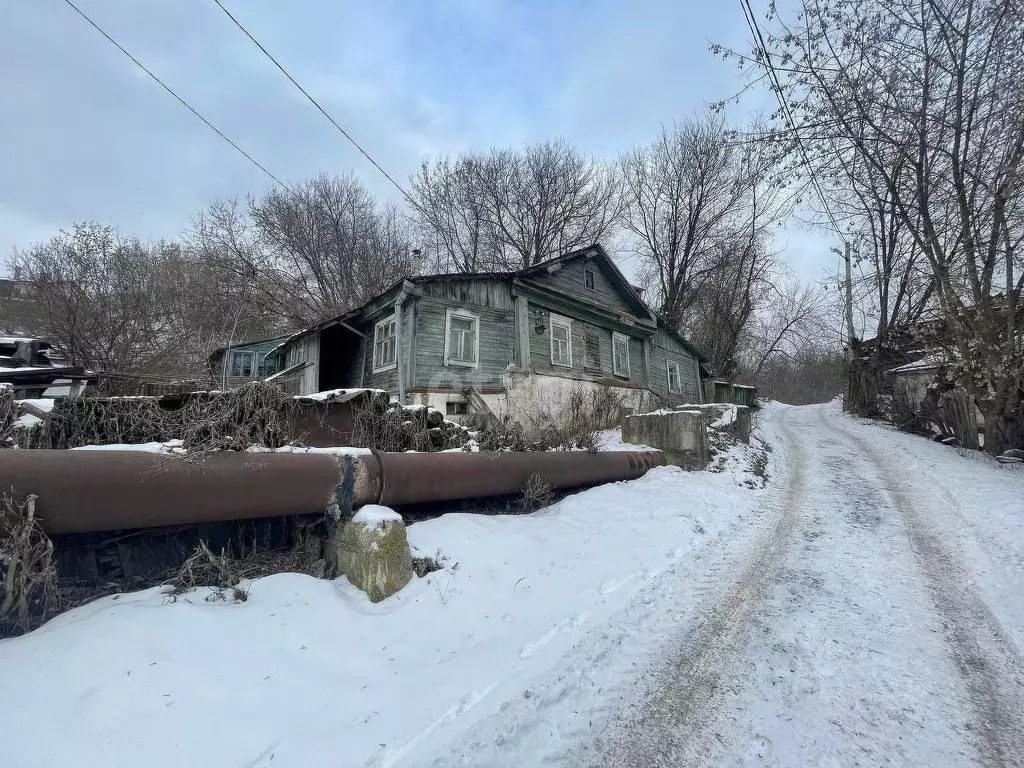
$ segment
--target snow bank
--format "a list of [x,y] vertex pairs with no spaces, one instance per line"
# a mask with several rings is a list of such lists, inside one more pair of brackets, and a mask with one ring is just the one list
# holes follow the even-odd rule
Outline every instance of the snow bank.
[[610,429],[601,431],[598,436],[597,447],[599,451],[627,451],[650,452],[660,450],[647,445],[628,443],[623,440],[621,429]]
[[246,603],[206,602],[203,590],[172,602],[158,589],[104,598],[63,615],[26,637],[0,641],[0,685],[5,700],[16,701],[0,719],[3,764],[27,768],[47,766],[177,768],[363,766],[382,768],[446,755],[445,745],[508,701],[523,699],[525,689],[565,659],[582,639],[616,625],[629,636],[637,625],[625,607],[646,604],[679,588],[665,579],[716,536],[730,536],[757,505],[761,492],[740,488],[732,474],[689,473],[661,466],[634,482],[610,484],[578,493],[531,516],[488,516],[458,513],[408,526],[408,537],[417,555],[444,555],[445,569],[414,580],[397,594],[375,605],[343,578],[331,582],[290,573],[252,581]]

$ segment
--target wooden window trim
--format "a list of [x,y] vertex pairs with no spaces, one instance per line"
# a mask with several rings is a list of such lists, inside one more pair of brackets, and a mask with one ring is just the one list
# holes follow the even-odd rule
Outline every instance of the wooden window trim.
[[[480,319],[479,315],[462,308],[458,309],[446,309],[444,348],[444,366],[449,367],[459,367],[477,369],[479,365]],[[474,358],[472,362],[450,359],[450,346],[451,322],[453,317],[463,319],[473,320],[474,326]]]
[[[398,351],[397,346],[397,314],[393,313],[374,324],[372,358],[372,374],[380,373],[395,369],[397,368]],[[395,322],[395,332],[391,337],[395,339],[394,352],[395,359],[388,363],[378,366],[377,361],[378,330],[390,322]]]
[[[552,366],[571,369],[573,367],[572,330],[572,320],[554,313],[549,313],[550,360]],[[554,328],[557,326],[567,328],[568,363],[562,362],[556,362],[555,355],[555,343]]]
[[[629,356],[630,352],[629,348],[630,336],[613,331],[612,336],[612,363],[613,375],[615,376],[629,379],[631,377]],[[625,343],[625,371],[623,372],[616,363],[616,344]]]
[[[583,273],[584,277],[583,281],[585,289],[591,291],[596,291],[596,275],[592,267],[586,266]],[[590,277],[590,283],[588,286],[588,277]]]

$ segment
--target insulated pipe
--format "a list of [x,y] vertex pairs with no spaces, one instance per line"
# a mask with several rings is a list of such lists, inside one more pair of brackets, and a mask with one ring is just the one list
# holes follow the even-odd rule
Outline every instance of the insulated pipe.
[[36,511],[50,534],[141,528],[327,512],[337,517],[367,503],[398,505],[517,493],[535,473],[553,488],[562,489],[636,478],[664,462],[661,452],[635,453],[629,452],[433,453],[381,453],[374,450],[359,457],[301,453],[215,453],[198,461],[186,461],[179,457],[134,451],[14,450],[0,451],[0,488],[38,495]]

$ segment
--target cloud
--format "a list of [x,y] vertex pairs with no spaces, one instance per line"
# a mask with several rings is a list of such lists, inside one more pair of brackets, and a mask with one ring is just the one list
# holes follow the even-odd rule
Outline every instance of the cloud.
[[[565,0],[553,4],[510,0],[439,0],[435,2],[307,0],[301,3],[225,0],[230,9],[396,179],[403,183],[424,158],[562,136],[591,153],[611,160],[621,149],[652,136],[660,124],[683,117],[736,89],[733,71],[706,52],[709,38],[729,42],[743,37],[736,9],[663,0]],[[143,237],[177,237],[196,212],[218,198],[260,194],[273,183],[146,77],[69,8],[60,3],[13,3],[0,30],[0,108],[7,119],[0,121],[0,254],[81,220],[96,219]],[[177,0],[80,0],[83,9],[193,105],[278,177],[291,182],[322,172],[355,171],[383,199],[399,196],[212,3],[182,3]]]

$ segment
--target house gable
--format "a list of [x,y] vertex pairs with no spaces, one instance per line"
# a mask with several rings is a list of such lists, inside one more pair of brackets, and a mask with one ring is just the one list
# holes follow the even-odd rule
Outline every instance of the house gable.
[[654,322],[654,315],[599,244],[571,253],[518,272],[517,277],[525,283],[564,294],[583,305],[648,322]]

